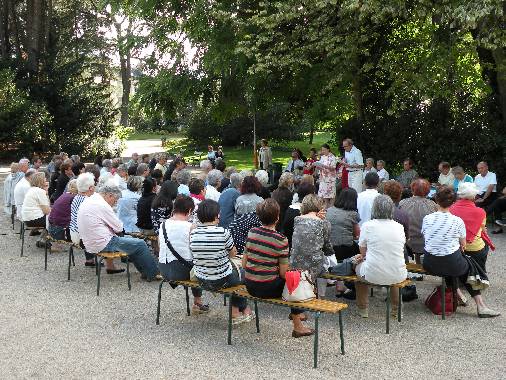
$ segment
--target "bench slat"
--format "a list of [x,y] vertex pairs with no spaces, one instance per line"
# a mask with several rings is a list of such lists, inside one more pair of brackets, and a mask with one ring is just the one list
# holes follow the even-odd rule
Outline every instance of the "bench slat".
[[[333,280],[345,281],[356,282],[361,280],[356,276],[345,276],[335,275],[330,273],[326,273],[321,276],[321,278]],[[394,284],[390,285],[396,288],[403,288],[412,284],[412,281],[408,279],[405,280],[399,283]],[[380,286],[382,285],[370,284],[368,285],[375,286]]]
[[99,252],[101,253],[97,253],[96,256],[102,257],[106,259],[111,259],[127,257],[129,256],[126,253],[122,252]]
[[406,266],[407,270],[411,272],[423,274],[428,274],[425,270],[421,264],[411,263],[407,263]]

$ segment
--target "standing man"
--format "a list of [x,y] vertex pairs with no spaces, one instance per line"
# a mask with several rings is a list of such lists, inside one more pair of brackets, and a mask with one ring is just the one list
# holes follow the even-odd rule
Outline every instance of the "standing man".
[[349,187],[353,188],[359,193],[364,189],[362,184],[363,178],[363,172],[364,162],[363,157],[361,152],[358,148],[353,145],[352,139],[348,138],[343,141],[343,147],[345,151],[345,158],[342,163],[348,172],[348,181]]
[[32,158],[32,163],[31,168],[37,170],[42,166],[42,162],[39,156],[38,155],[34,155]]
[[477,164],[477,169],[479,174],[475,177],[474,182],[478,188],[479,192],[477,198],[475,202],[478,207],[485,208],[498,198],[497,187],[497,181],[496,174],[488,170],[488,164],[485,162],[481,162]]

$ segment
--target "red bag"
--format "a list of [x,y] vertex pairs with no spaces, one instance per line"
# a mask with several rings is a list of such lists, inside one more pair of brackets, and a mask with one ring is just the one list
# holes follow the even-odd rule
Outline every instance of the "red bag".
[[[425,301],[425,305],[436,315],[442,315],[442,293],[441,286],[437,286],[433,291],[427,298]],[[445,288],[445,315],[448,316],[455,312],[454,308],[453,297],[453,292],[451,288]]]

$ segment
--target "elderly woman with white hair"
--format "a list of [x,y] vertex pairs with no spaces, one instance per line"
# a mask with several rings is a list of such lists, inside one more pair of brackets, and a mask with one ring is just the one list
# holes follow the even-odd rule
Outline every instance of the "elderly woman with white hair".
[[141,232],[137,226],[137,208],[138,202],[141,197],[141,190],[144,180],[144,178],[140,176],[134,176],[129,178],[127,185],[127,190],[123,190],[121,198],[117,203],[117,213],[118,217],[122,222],[124,226],[124,231],[128,233],[135,232]]
[[183,169],[178,171],[176,175],[176,180],[178,184],[179,185],[177,190],[178,194],[179,195],[183,195],[190,196],[189,184],[191,180],[191,173],[188,169]]
[[93,194],[84,201],[80,207],[77,216],[78,230],[86,251],[95,254],[105,251],[112,252],[120,251],[124,252],[128,255],[130,260],[141,274],[141,278],[145,279],[148,281],[161,280],[161,276],[159,276],[157,264],[144,240],[136,238],[117,236],[123,232],[123,224],[117,217],[113,210],[113,208],[122,194],[120,189],[113,183],[109,182],[98,188],[98,193]]
[[101,176],[107,173],[111,173],[112,167],[112,160],[110,159],[104,159],[102,162],[102,167],[100,171],[100,174]]
[[128,168],[126,164],[119,164],[113,176],[118,186],[121,190],[126,190],[127,188],[128,174]]
[[[360,255],[356,256],[357,265],[355,271],[358,277],[362,280],[355,283],[357,304],[360,316],[364,318],[368,318],[368,294],[369,284],[390,285],[406,280],[407,274],[404,256],[404,247],[406,240],[403,226],[393,220],[395,205],[390,197],[385,195],[380,195],[375,198],[372,208],[371,219],[361,226],[359,242]],[[397,316],[398,294],[398,289],[390,287],[392,314]]]
[[223,177],[223,173],[219,170],[213,169],[208,173],[207,178],[207,184],[206,188],[205,199],[210,199],[218,202],[221,194],[218,190],[221,184],[221,181]]
[[271,194],[267,187],[268,186],[269,178],[268,172],[265,170],[258,170],[255,175],[255,176],[258,180],[262,186],[260,192],[257,194],[264,199],[267,199],[271,197]]
[[[486,265],[489,249],[494,249],[491,241],[487,233],[486,224],[486,212],[475,205],[474,201],[479,190],[474,183],[461,183],[457,191],[458,199],[452,206],[450,202],[445,205],[440,204],[438,198],[439,190],[436,196],[436,201],[438,202],[440,211],[447,211],[462,220],[465,228],[465,239],[461,240],[458,254],[460,262],[462,259],[460,250],[477,264],[486,276]],[[497,317],[499,313],[488,308],[483,301],[480,290],[472,287],[465,281],[463,281],[466,288],[469,293],[473,298],[477,306],[477,313],[480,318]],[[448,241],[447,236],[439,230],[433,231],[439,234],[443,240]],[[440,255],[440,250],[434,251],[433,255]],[[438,262],[438,269],[441,269],[442,263]],[[461,304],[466,304],[465,300],[461,299]],[[447,192],[453,195],[450,188]]]
[[198,177],[204,181],[208,180],[207,179],[207,176],[210,171],[214,169],[213,168],[211,161],[207,160],[204,160],[200,162],[200,167],[202,171],[202,173]]

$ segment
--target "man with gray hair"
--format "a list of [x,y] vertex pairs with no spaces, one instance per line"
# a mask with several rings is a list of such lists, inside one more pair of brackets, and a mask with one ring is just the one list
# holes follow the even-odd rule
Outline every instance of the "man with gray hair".
[[242,176],[238,173],[232,173],[230,176],[230,184],[227,189],[222,192],[218,202],[220,207],[220,215],[219,226],[226,228],[228,228],[234,219],[235,211],[235,207],[237,198],[241,195],[240,189],[242,182]]
[[342,163],[348,172],[348,178],[349,186],[355,189],[359,194],[363,189],[362,182],[363,178],[363,174],[364,162],[362,154],[360,150],[354,146],[353,142],[349,137],[343,140],[342,145],[345,151],[345,158]]
[[18,220],[22,220],[21,215],[22,207],[26,193],[31,186],[29,180],[32,174],[37,171],[34,169],[28,169],[24,175],[14,187],[13,196],[14,203],[16,207],[16,216]]
[[217,189],[220,187],[222,178],[223,178],[223,174],[220,170],[213,169],[208,173],[207,180],[205,199],[211,199],[218,202],[221,194]]
[[101,186],[96,193],[91,196],[84,201],[79,209],[77,216],[77,223],[80,237],[87,251],[94,254],[104,251],[113,252],[118,251],[125,252],[134,265],[141,274],[141,277],[149,281],[160,279],[156,262],[150,253],[149,249],[144,240],[128,237],[119,237],[123,232],[123,224],[117,217],[113,209],[121,195],[121,190],[113,182],[109,181]]
[[146,178],[148,177],[150,172],[148,164],[144,163],[140,163],[137,167],[136,175],[139,176]]

